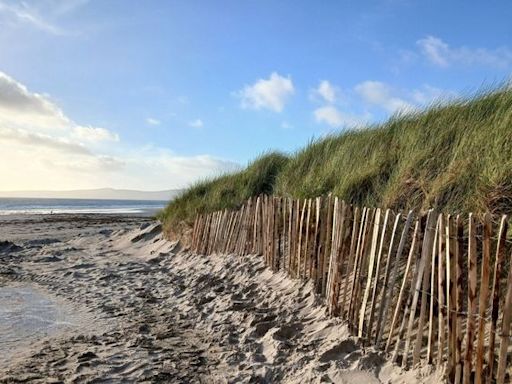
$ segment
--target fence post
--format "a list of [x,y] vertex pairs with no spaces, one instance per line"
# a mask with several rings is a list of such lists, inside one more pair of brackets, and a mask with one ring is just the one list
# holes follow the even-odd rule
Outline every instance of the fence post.
[[490,255],[491,251],[490,246],[492,227],[490,214],[486,213],[484,217],[483,235],[483,254],[481,268],[480,290],[479,303],[478,307],[479,311],[478,340],[476,355],[476,365],[475,380],[476,384],[481,384],[485,379],[483,375],[484,345],[485,335],[485,323],[486,325],[485,315],[487,310],[489,295],[490,259]]
[[507,216],[503,215],[501,219],[497,246],[491,297],[492,299],[491,325],[489,337],[488,364],[488,382],[491,382],[493,375],[495,348],[495,335],[499,313],[500,291],[500,281],[502,274],[504,258],[505,258],[505,245],[506,235],[508,227]]

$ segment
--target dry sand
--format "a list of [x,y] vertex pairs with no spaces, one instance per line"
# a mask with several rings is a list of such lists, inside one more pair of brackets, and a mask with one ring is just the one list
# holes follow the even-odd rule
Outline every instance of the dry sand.
[[291,280],[281,273],[270,273],[259,257],[214,256],[210,257],[191,255],[163,238],[159,225],[148,218],[100,215],[54,215],[50,216],[0,216],[0,241],[7,241],[0,244],[0,287],[30,287],[64,308],[70,319],[66,326],[43,335],[35,333],[12,345],[0,345],[0,382],[136,382],[213,383],[438,383],[441,375],[426,369],[405,372],[387,362],[384,355],[370,348],[364,348],[348,333],[347,328],[339,319],[329,318],[322,303],[314,294],[311,283]]

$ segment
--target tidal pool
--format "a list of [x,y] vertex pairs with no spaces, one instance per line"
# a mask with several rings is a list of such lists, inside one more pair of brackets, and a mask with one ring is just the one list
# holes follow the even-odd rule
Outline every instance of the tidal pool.
[[72,329],[78,326],[77,320],[70,308],[49,295],[30,286],[8,286],[0,288],[0,363],[6,363],[15,351],[23,348],[45,337],[54,335],[63,331]]

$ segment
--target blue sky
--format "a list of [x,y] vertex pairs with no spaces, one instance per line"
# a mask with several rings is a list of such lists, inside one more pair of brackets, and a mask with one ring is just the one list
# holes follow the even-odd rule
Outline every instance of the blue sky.
[[270,149],[292,152],[321,135],[384,120],[395,112],[418,109],[440,97],[445,99],[469,94],[484,85],[497,84],[509,78],[512,67],[512,6],[509,2],[417,1],[398,0],[349,2],[337,1],[212,1],[43,0],[23,2],[0,0],[0,190],[114,187],[152,190],[181,187],[198,179],[231,170]]

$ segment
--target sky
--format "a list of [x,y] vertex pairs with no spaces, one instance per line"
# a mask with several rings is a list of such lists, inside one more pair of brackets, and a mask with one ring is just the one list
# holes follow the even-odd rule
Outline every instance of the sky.
[[0,0],[0,190],[60,190],[109,187],[145,190],[179,189],[201,179],[240,169],[257,156],[272,149],[291,154],[311,140],[332,133],[381,122],[394,114],[419,110],[434,101],[462,97],[509,80],[512,67],[512,4],[508,1],[425,1],[399,0],[365,1],[231,0],[136,1],[132,0],[55,0],[19,1]]

